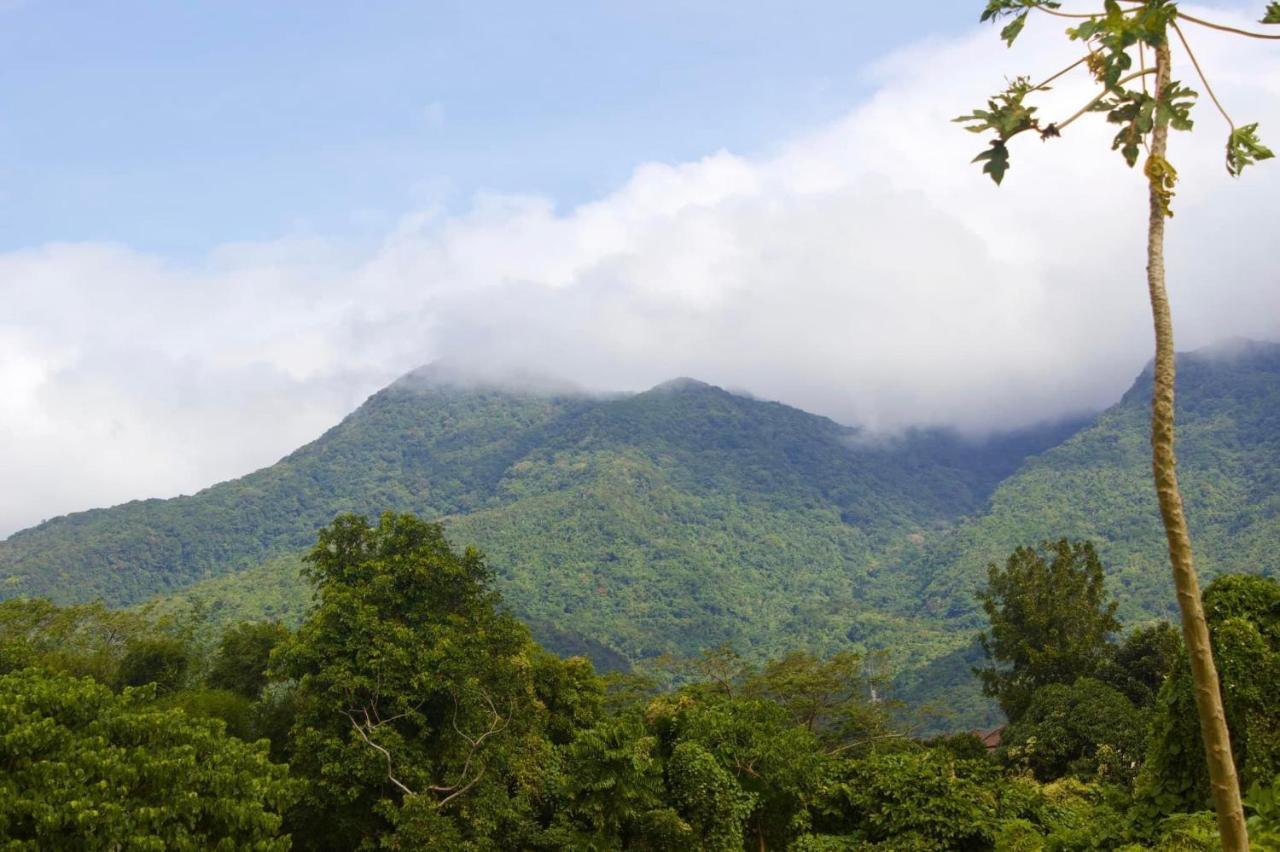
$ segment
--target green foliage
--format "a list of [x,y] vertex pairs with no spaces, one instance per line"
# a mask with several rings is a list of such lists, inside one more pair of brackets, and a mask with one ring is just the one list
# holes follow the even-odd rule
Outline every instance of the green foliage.
[[1115,649],[1113,657],[1104,663],[1097,673],[1097,677],[1123,693],[1138,708],[1148,708],[1154,705],[1159,691],[1181,661],[1183,648],[1181,634],[1171,623],[1160,621],[1141,627],[1129,633]]
[[179,638],[162,636],[144,638],[129,643],[126,647],[116,673],[116,685],[122,687],[134,687],[154,684],[160,693],[171,693],[185,685],[192,662],[191,647]]
[[1106,593],[1103,567],[1091,542],[1047,541],[1038,549],[1023,547],[1016,549],[1003,566],[989,564],[987,586],[978,595],[990,622],[990,632],[981,634],[982,647],[997,664],[976,670],[988,694],[996,698],[1009,719],[1016,723],[1025,713],[1038,689],[1049,684],[1070,684],[1097,671],[1110,654],[1110,637],[1122,627],[1115,616],[1117,605]]
[[[55,637],[91,637],[106,613],[27,600],[0,606],[0,640],[17,670],[0,677],[0,838],[20,840],[16,848],[285,848],[292,841],[307,849],[589,850],[780,849],[807,850],[1200,849],[1213,824],[1178,797],[1151,795],[1149,783],[1136,806],[1126,784],[1139,752],[1143,716],[1118,689],[1088,678],[1037,688],[1023,717],[1005,732],[1012,771],[991,758],[973,735],[918,741],[896,725],[879,693],[886,663],[881,655],[791,653],[759,665],[721,646],[691,660],[666,661],[678,686],[663,693],[643,674],[597,675],[584,658],[561,659],[539,649],[502,605],[479,553],[452,549],[438,525],[387,513],[375,524],[345,515],[323,530],[305,563],[316,603],[294,635],[272,625],[239,623],[208,636],[203,622],[158,626],[131,612],[108,674],[159,681],[170,651],[182,651],[189,676],[117,695],[101,684],[35,668],[48,658],[71,670],[96,667],[102,643],[80,640],[77,652],[45,657]],[[1205,590],[1234,724],[1246,719],[1246,771],[1265,778],[1275,722],[1270,643],[1280,629],[1280,591],[1272,580],[1226,576]],[[1153,625],[1133,632],[1102,655],[1098,675],[1143,696],[1162,683],[1162,700],[1176,691],[1167,660],[1179,650],[1166,629]],[[1086,547],[1057,543],[1058,570],[1035,551],[1002,591],[1010,602],[1055,592],[1067,578],[1105,621],[1100,566]],[[1045,661],[1091,659],[1069,629],[1045,631]],[[1274,788],[1259,784],[1250,801],[1257,837],[1274,822]],[[294,783],[268,754],[289,760]],[[237,686],[237,691],[207,688],[210,681]]]
[[754,797],[743,790],[730,774],[719,764],[714,756],[697,742],[685,741],[675,747],[668,762],[667,770],[673,800],[682,817],[689,823],[697,848],[715,852],[733,852],[743,847],[744,823],[753,810]]
[[1231,130],[1227,145],[1227,171],[1233,176],[1239,176],[1244,168],[1259,161],[1274,158],[1274,153],[1262,144],[1257,135],[1257,122]]
[[940,751],[878,754],[843,766],[828,790],[823,817],[818,824],[831,834],[842,835],[869,844],[893,844],[887,848],[908,848],[930,850],[990,849],[1000,816],[1000,795],[997,771],[987,762],[961,762]]
[[28,669],[0,676],[0,812],[0,845],[13,849],[133,849],[174,850],[289,849],[289,837],[280,835],[281,813],[293,796],[284,767],[268,762],[265,745],[248,745],[226,736],[220,722],[191,718],[180,710],[150,707],[147,691],[128,691],[119,697],[92,680]]
[[898,666],[914,665],[952,648],[956,640],[943,624],[919,617],[915,603],[918,578],[897,568],[965,514],[979,511],[992,488],[1028,456],[1060,441],[1075,425],[1039,428],[982,442],[929,430],[881,440],[783,405],[745,398],[692,381],[624,397],[591,397],[453,385],[427,373],[409,376],[373,397],[335,429],[272,467],[182,499],[138,503],[54,520],[0,543],[0,596],[44,593],[64,601],[101,596],[113,605],[131,604],[161,592],[170,596],[163,611],[183,615],[196,604],[216,626],[247,620],[300,624],[311,598],[295,557],[336,514],[349,510],[375,517],[386,509],[443,519],[452,537],[482,547],[494,569],[494,585],[544,646],[563,654],[589,654],[599,668],[619,669],[668,652],[686,655],[728,641],[756,662],[801,646],[825,655],[846,648],[894,647]]
[[1039,781],[1051,781],[1070,775],[1086,780],[1098,778],[1115,783],[1130,784],[1142,759],[1147,719],[1121,692],[1092,678],[1081,678],[1073,684],[1052,683],[1036,689],[1025,713],[1006,730],[1001,747],[1004,758],[1011,764],[1029,769]]
[[43,599],[13,599],[0,602],[0,674],[31,665],[76,676],[89,676],[104,684],[116,683],[120,662],[130,644],[154,634],[154,626],[140,613],[112,611],[99,603],[62,607]]
[[[1149,369],[1133,385],[1122,400],[1069,440],[1034,458],[997,488],[986,511],[928,547],[904,569],[922,578],[920,596],[930,614],[978,629],[982,625],[972,608],[963,605],[986,578],[986,567],[1026,542],[1063,537],[1094,542],[1119,606],[1116,616],[1130,624],[1175,617],[1174,595],[1168,569],[1167,545],[1150,481],[1150,419],[1151,375]],[[1178,358],[1179,475],[1189,516],[1196,520],[1197,569],[1205,583],[1224,572],[1253,571],[1274,576],[1280,567],[1280,426],[1274,414],[1280,407],[1280,345],[1238,342]]]
[[744,695],[769,700],[785,708],[791,715],[793,723],[816,735],[823,742],[833,746],[850,746],[873,740],[890,730],[887,705],[872,701],[874,687],[861,656],[851,652],[842,652],[824,660],[802,652],[793,652],[781,658],[767,662],[759,672],[752,672],[745,677],[741,688]]
[[350,849],[378,838],[412,847],[437,839],[448,819],[458,836],[483,847],[518,847],[532,827],[531,816],[550,761],[551,745],[541,733],[544,713],[533,678],[535,651],[524,628],[498,606],[487,565],[476,551],[455,552],[438,526],[407,515],[384,514],[376,527],[358,516],[342,516],[322,531],[307,559],[307,573],[316,589],[317,605],[302,626],[272,657],[279,674],[295,681],[302,700],[291,734],[292,765],[310,781],[303,806],[292,822],[300,843]]
[[1250,788],[1245,800],[1245,805],[1249,814],[1248,826],[1252,843],[1258,850],[1280,849],[1280,774],[1269,784],[1257,782]]
[[1052,0],[988,0],[987,6],[980,17],[982,22],[997,21],[1006,16],[1012,16],[1012,20],[1002,28],[1000,36],[1011,47],[1024,28],[1030,9],[1038,7],[1053,9],[1060,8],[1061,4]]
[[658,699],[648,708],[647,718],[671,754],[683,743],[694,743],[715,756],[721,767],[751,799],[748,833],[768,846],[784,846],[807,828],[808,806],[820,790],[827,761],[814,736],[806,728],[798,727],[785,707],[772,701],[738,697],[716,690],[695,690],[693,694],[682,694]]
[[565,751],[565,797],[568,803],[566,816],[572,824],[573,846],[584,847],[594,843],[606,848],[612,838],[627,846],[652,838],[651,829],[657,825],[676,825],[676,838],[682,835],[686,843],[694,830],[673,814],[666,801],[663,769],[656,736],[648,732],[637,715],[629,714],[602,721],[592,728],[581,731]]
[[[1162,122],[1177,130],[1190,131],[1194,127],[1189,113],[1198,94],[1172,80],[1159,98],[1138,90],[1120,90],[1117,94],[1105,97],[1097,103],[1095,110],[1106,113],[1107,122],[1121,126],[1112,143],[1112,149],[1120,151],[1130,168],[1136,164],[1141,148],[1158,123]],[[1162,163],[1163,181],[1169,185],[1170,195],[1172,186],[1176,181],[1176,173],[1167,161],[1157,160]]]
[[266,684],[268,664],[272,650],[289,637],[287,629],[276,623],[260,623],[244,622],[230,628],[223,633],[213,658],[211,668],[206,678],[208,685],[216,689],[232,691],[250,699],[257,698]]
[[189,716],[199,718],[217,719],[222,721],[228,734],[246,742],[252,742],[269,737],[259,723],[257,706],[248,698],[235,692],[219,689],[196,688],[182,690],[162,698],[157,702],[158,706],[179,708]]
[[[988,149],[978,154],[971,162],[983,164],[983,172],[991,176],[996,185],[1000,185],[1009,167],[1009,151],[1006,143],[1012,137],[1027,130],[1040,130],[1040,124],[1035,115],[1037,108],[1025,105],[1025,99],[1034,89],[1027,78],[1019,77],[1010,82],[1008,88],[988,101],[988,109],[975,109],[973,113],[953,119],[958,123],[965,123],[968,131],[975,133],[993,132],[996,136]],[[1025,18],[1024,13],[1005,29],[1014,29],[1012,36],[1008,40],[1011,45]]]
[[[1062,536],[1095,542],[1125,622],[1140,623],[1172,613],[1166,547],[1149,481],[1149,376],[1143,376],[1122,401],[1081,431],[1075,423],[977,444],[930,432],[875,444],[823,418],[693,384],[608,400],[402,384],[377,395],[330,434],[273,468],[178,501],[157,501],[61,519],[0,544],[0,568],[2,593],[108,594],[115,604],[182,587],[157,612],[184,619],[194,610],[207,614],[209,631],[245,620],[301,624],[311,598],[294,553],[341,507],[410,510],[445,519],[451,537],[477,543],[488,555],[496,587],[544,646],[565,654],[589,654],[598,667],[623,668],[669,652],[687,655],[727,641],[756,663],[800,647],[822,655],[890,649],[897,678],[892,694],[945,711],[932,730],[991,727],[1000,717],[970,677],[970,636],[984,625],[973,595],[992,560],[1003,561],[1018,544]],[[1204,578],[1239,569],[1273,572],[1280,563],[1280,431],[1272,413],[1280,406],[1280,349],[1257,343],[1179,359],[1180,469]],[[101,657],[111,683],[122,644]],[[105,621],[84,620],[84,634],[109,635]],[[266,563],[238,571],[268,552],[286,552]],[[44,641],[47,654],[57,654],[60,641]]]
[[1272,1],[1268,5],[1260,22],[1264,24],[1280,24],[1280,2]]
[[[1211,633],[1214,656],[1221,680],[1224,706],[1231,734],[1232,748],[1243,788],[1269,781],[1280,773],[1280,718],[1274,709],[1280,706],[1280,582],[1269,578],[1243,575],[1220,577],[1206,588],[1203,596]],[[1208,775],[1200,742],[1192,687],[1187,663],[1182,659],[1161,692],[1140,789],[1147,811],[1197,811],[1208,803]]]
[[[1166,45],[1176,24],[1177,4],[1174,0],[1145,0],[1124,5],[1117,0],[1103,0],[1101,11],[1081,16],[1082,22],[1066,31],[1071,40],[1082,42],[1090,51],[1082,63],[1102,87],[1102,93],[1072,117],[1043,126],[1035,116],[1036,108],[1025,103],[1030,94],[1047,90],[1047,85],[1031,86],[1026,77],[1018,77],[1005,92],[989,101],[989,108],[955,120],[969,123],[972,132],[993,132],[997,138],[973,162],[984,162],[983,172],[1000,184],[1009,166],[1008,141],[1026,130],[1039,130],[1042,139],[1057,137],[1071,123],[1087,112],[1105,112],[1107,121],[1120,126],[1111,146],[1121,152],[1130,167],[1134,166],[1154,130],[1160,126],[1188,132],[1194,126],[1190,115],[1197,93],[1174,81],[1153,95],[1144,87],[1127,89],[1126,84],[1155,72],[1145,65],[1135,72],[1135,52]],[[1021,0],[989,0],[981,19],[995,21],[1012,16],[999,35],[1010,47],[1024,29],[1031,8],[1056,8],[1058,4]],[[1256,139],[1256,123],[1237,128],[1232,124],[1227,146],[1227,170],[1237,177],[1245,166],[1274,155]],[[1168,216],[1175,170],[1159,157],[1159,177],[1151,175],[1150,162],[1147,171],[1153,186],[1161,187],[1162,207]],[[1264,16],[1263,23],[1280,22],[1280,14],[1272,2]],[[1073,64],[1049,79],[1056,79],[1074,68]]]

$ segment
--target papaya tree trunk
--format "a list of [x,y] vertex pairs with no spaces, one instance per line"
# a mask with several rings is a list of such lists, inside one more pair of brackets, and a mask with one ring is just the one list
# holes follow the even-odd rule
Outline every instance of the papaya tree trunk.
[[[1148,283],[1156,343],[1152,421],[1153,472],[1161,515],[1165,528],[1184,637],[1191,664],[1195,697],[1210,778],[1212,797],[1224,851],[1248,852],[1249,846],[1238,781],[1193,558],[1192,548],[1176,472],[1175,441],[1175,352],[1170,308],[1166,288],[1164,260],[1164,236],[1168,207],[1168,188],[1164,183],[1167,170],[1168,120],[1157,121],[1152,137],[1147,173],[1150,186],[1150,209],[1148,251]],[[1170,79],[1170,53],[1167,41],[1156,50],[1156,98],[1162,97]]]

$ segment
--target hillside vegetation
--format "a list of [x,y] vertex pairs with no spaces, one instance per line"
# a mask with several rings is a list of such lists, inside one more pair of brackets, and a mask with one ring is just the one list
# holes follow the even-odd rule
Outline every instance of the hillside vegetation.
[[[160,594],[171,609],[198,600],[218,622],[264,617],[298,623],[307,603],[296,554],[335,513],[408,511],[443,520],[451,540],[486,551],[505,599],[545,646],[562,653],[584,653],[608,669],[671,652],[689,655],[724,643],[757,660],[803,646],[820,653],[890,648],[912,699],[925,700],[947,683],[950,702],[978,721],[990,711],[967,675],[980,616],[974,596],[988,562],[1001,560],[1017,546],[1065,536],[1095,542],[1127,624],[1168,615],[1173,600],[1148,473],[1146,373],[1117,404],[1086,425],[1068,424],[972,443],[942,432],[916,432],[886,442],[802,411],[682,379],[633,396],[602,397],[465,384],[435,368],[412,373],[373,397],[337,427],[272,467],[185,498],[135,503],[56,519],[0,544],[4,593],[130,605]],[[1280,346],[1238,343],[1184,357],[1179,397],[1184,481],[1206,579],[1224,570],[1274,573],[1277,561],[1280,460]]]
[[[290,605],[279,592],[293,581],[234,580],[236,572],[298,552],[338,512],[407,511],[444,520],[453,540],[477,545],[490,555],[501,590],[521,617],[566,634],[549,645],[597,641],[630,659],[730,642],[754,654],[787,648],[798,638],[829,649],[887,634],[910,635],[919,647],[951,641],[903,613],[911,579],[885,573],[885,567],[983,504],[991,490],[1029,454],[1057,442],[1067,428],[1042,429],[977,444],[941,432],[919,432],[885,443],[805,412],[684,379],[629,397],[604,398],[461,385],[439,370],[414,372],[373,397],[332,431],[273,466],[185,498],[146,501],[56,519],[0,544],[6,595],[44,595],[65,601],[101,598],[113,605],[128,605],[218,576],[258,602],[264,615]],[[270,563],[291,574],[289,561]]]

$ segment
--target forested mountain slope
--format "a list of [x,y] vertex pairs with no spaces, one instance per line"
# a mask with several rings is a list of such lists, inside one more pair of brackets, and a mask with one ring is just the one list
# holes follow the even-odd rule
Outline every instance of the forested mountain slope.
[[[926,613],[952,618],[974,613],[972,590],[984,579],[986,563],[1005,558],[1015,546],[1063,536],[1093,540],[1109,570],[1108,585],[1121,604],[1120,614],[1128,623],[1176,612],[1163,531],[1150,478],[1149,438],[1151,374],[1148,366],[1120,402],[1100,415],[1094,424],[1033,459],[994,491],[988,511],[938,542],[905,568],[923,578],[918,593]],[[1280,574],[1280,345],[1237,341],[1180,356],[1177,397],[1179,473],[1203,582],[1223,571]]]
[[[1147,439],[1149,374],[1143,374],[1120,402],[1083,427],[1069,424],[973,443],[940,432],[917,432],[886,442],[798,410],[683,379],[631,396],[595,397],[552,389],[526,390],[464,383],[437,369],[423,369],[379,392],[332,431],[271,467],[185,498],[135,503],[56,519],[0,543],[2,593],[131,604],[159,594],[198,595],[226,615],[296,617],[305,604],[296,556],[336,512],[411,511],[444,521],[452,539],[487,552],[506,600],[549,647],[618,665],[670,651],[688,654],[725,641],[756,658],[794,648],[892,647],[902,667],[952,653],[959,661],[980,620],[973,595],[989,561],[1004,559],[1015,546],[1063,536],[1095,540],[1110,572],[1110,585],[1129,624],[1170,613],[1173,600],[1148,472]],[[1280,552],[1280,346],[1239,343],[1181,356],[1180,398],[1182,474],[1203,571],[1276,571]]]
[[[129,604],[297,552],[338,512],[410,511],[445,520],[453,540],[488,551],[507,600],[544,635],[554,631],[598,642],[631,659],[668,651],[690,652],[723,641],[760,653],[803,644],[832,648],[854,642],[906,639],[925,654],[932,643],[950,644],[934,618],[916,619],[913,578],[885,569],[984,504],[992,489],[1029,455],[1057,442],[1074,427],[1059,425],[975,444],[941,432],[917,432],[886,443],[789,406],[742,397],[692,380],[673,381],[642,394],[603,398],[558,391],[464,385],[438,369],[424,369],[376,394],[337,427],[272,467],[184,498],[145,501],[58,518],[0,543],[4,595],[48,595],[62,600],[102,598],[115,605]],[[268,583],[242,589],[270,594]]]

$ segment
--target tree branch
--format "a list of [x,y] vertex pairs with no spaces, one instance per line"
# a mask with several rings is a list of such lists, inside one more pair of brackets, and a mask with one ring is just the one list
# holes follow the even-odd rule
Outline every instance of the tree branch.
[[1198,60],[1181,29],[1174,20],[1172,27],[1186,51],[1199,77],[1212,101],[1233,132],[1235,131],[1236,125],[1219,100],[1201,67]]
[[[393,773],[392,756],[388,750],[371,739],[366,732],[365,727],[359,723],[351,711],[345,711],[355,730],[367,745],[379,752],[384,756],[386,763],[388,780],[408,796],[417,795],[414,791],[398,780]],[[365,709],[366,725],[370,726],[370,730],[376,729],[377,725],[373,724],[369,719],[368,711]]]
[[[1063,122],[1052,126],[1061,131],[1089,111],[1111,92],[1111,90],[1104,90],[1078,111]],[[1129,75],[1118,81],[1116,85],[1119,86],[1146,75],[1155,73],[1155,69],[1144,69]]]
[[1177,17],[1204,27],[1220,31],[1263,40],[1280,40],[1280,34],[1275,35],[1248,31],[1216,23],[1195,17],[1179,11]]

